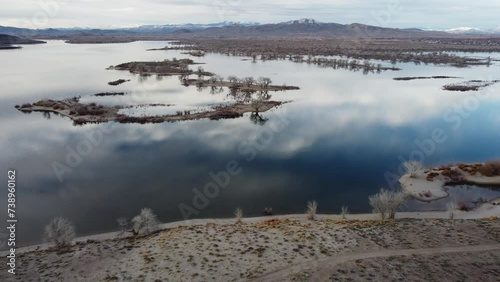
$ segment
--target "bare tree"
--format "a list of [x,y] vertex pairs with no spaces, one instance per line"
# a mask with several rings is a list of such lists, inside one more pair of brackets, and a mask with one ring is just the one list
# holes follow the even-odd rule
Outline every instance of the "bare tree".
[[224,78],[223,77],[219,75],[216,75],[212,77],[215,81],[213,82],[217,82],[217,81],[221,83],[222,83],[224,82]]
[[45,241],[54,243],[58,249],[70,245],[72,241],[76,235],[75,227],[67,218],[57,217],[52,220],[49,224],[45,226],[44,231],[44,237]]
[[131,221],[127,218],[125,218],[127,217],[117,218],[117,222],[120,228],[119,234],[120,236],[127,232],[133,232],[132,229],[132,225]]
[[373,209],[373,211],[380,214],[382,221],[387,217],[391,219],[395,218],[395,215],[398,209],[406,200],[407,196],[404,192],[400,191],[393,191],[387,190],[382,188],[379,193],[376,194],[369,197],[369,202]]
[[179,81],[184,85],[188,85],[188,76],[187,74],[183,74],[179,76]]
[[373,195],[369,197],[369,204],[372,206],[374,214],[375,213],[379,213],[381,217],[382,220],[385,220],[387,213],[384,203],[386,201],[380,193],[379,194]]
[[269,88],[268,87],[272,82],[272,80],[270,78],[266,77],[259,77],[258,82],[261,86],[261,87],[265,88]]
[[341,209],[341,215],[342,219],[346,219],[347,218],[347,214],[349,214],[349,211],[347,206],[342,206]]
[[405,161],[407,162],[403,163],[403,166],[407,174],[410,175],[411,178],[415,178],[417,174],[417,173],[421,172],[424,168],[422,163],[418,161],[412,160],[410,161]]
[[228,80],[233,86],[236,86],[237,85],[239,81],[238,77],[234,76],[230,76],[229,75]]
[[308,220],[315,220],[316,216],[317,210],[318,205],[316,201],[309,201],[307,207],[306,216]]
[[131,222],[132,226],[132,230],[135,235],[147,235],[158,230],[159,226],[159,222],[156,216],[151,209],[147,208],[143,208],[140,214],[134,217]]
[[237,208],[234,213],[236,220],[236,224],[238,224],[242,222],[243,212],[244,211],[240,208]]
[[253,109],[255,113],[259,113],[262,106],[263,105],[261,101],[254,99],[251,102],[251,106]]
[[244,78],[244,84],[248,87],[252,86],[255,82],[255,79],[252,77],[248,77]]
[[455,211],[458,210],[458,204],[455,202],[451,202],[447,204],[447,210],[448,216],[450,220],[453,220],[455,216]]
[[406,200],[408,196],[407,194],[401,191],[393,191],[385,190],[388,195],[387,197],[388,199],[387,207],[388,215],[390,219],[394,219],[397,212],[401,205],[403,205]]

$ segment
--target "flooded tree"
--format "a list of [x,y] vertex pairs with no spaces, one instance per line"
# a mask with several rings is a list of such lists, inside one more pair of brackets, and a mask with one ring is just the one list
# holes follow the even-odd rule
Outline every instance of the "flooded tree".
[[262,126],[266,124],[267,123],[269,119],[264,117],[258,112],[252,112],[250,115],[250,121],[255,124],[258,125]]
[[228,80],[233,86],[236,86],[238,84],[239,80],[239,78],[235,76],[230,76],[229,75]]
[[268,87],[272,82],[272,80],[270,78],[266,77],[259,77],[258,82],[259,85],[264,88],[268,88]]
[[199,78],[203,77],[203,75],[205,71],[203,67],[199,66],[197,69],[197,74]]
[[248,87],[252,86],[255,82],[255,79],[252,77],[245,77],[243,81],[244,81],[244,85],[246,85]]

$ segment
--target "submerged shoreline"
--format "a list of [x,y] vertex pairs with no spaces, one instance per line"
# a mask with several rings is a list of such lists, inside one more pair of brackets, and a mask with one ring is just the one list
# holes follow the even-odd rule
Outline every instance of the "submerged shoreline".
[[[495,217],[500,217],[500,198],[492,201],[498,204],[487,203],[480,206],[473,210],[467,212],[463,211],[455,211],[455,220],[471,220]],[[205,218],[201,219],[191,219],[159,224],[159,232],[180,227],[196,226],[213,224],[222,225],[231,225],[235,223],[235,218]],[[376,213],[359,213],[357,214],[347,214],[345,220],[340,214],[320,214],[316,215],[316,220],[336,220],[340,222],[345,221],[354,221],[365,222],[380,221],[380,216]],[[395,220],[408,219],[449,219],[448,211],[413,211],[409,212],[397,212]],[[132,234],[123,235],[118,231],[109,232],[84,235],[76,238],[73,242],[99,241],[104,240],[133,238]],[[261,216],[256,217],[242,218],[242,223],[256,223],[269,220],[302,220],[306,221],[306,216],[303,214],[285,214],[283,215]],[[39,244],[34,243],[17,248],[17,253],[23,253],[37,250],[51,248],[50,244],[43,243]],[[7,251],[1,250],[0,255]],[[384,220],[388,222],[394,220]]]
[[195,113],[191,113],[191,111],[180,112],[172,115],[152,116],[148,116],[136,117],[119,114],[119,110],[128,107],[116,106],[110,106],[96,105],[95,103],[83,104],[79,102],[79,98],[75,98],[58,101],[50,100],[44,100],[37,102],[32,105],[28,104],[16,107],[19,111],[28,113],[33,112],[44,112],[55,113],[70,118],[75,124],[100,123],[108,122],[131,123],[138,123],[142,124],[149,123],[158,123],[205,119],[215,120],[236,118],[241,117],[246,113],[255,113],[253,112],[264,113],[287,102],[269,101],[263,101],[252,104],[235,103],[230,105],[216,107],[212,110]]
[[[448,197],[448,193],[444,188],[448,186],[464,185],[464,184],[480,186],[496,187],[500,187],[500,175],[496,175],[494,170],[490,176],[482,175],[479,171],[489,163],[477,164],[467,165],[463,164],[444,166],[438,168],[434,168],[416,173],[413,176],[409,174],[403,175],[399,180],[402,190],[408,193],[419,201],[429,202]],[[491,167],[497,166],[496,162],[490,162]]]

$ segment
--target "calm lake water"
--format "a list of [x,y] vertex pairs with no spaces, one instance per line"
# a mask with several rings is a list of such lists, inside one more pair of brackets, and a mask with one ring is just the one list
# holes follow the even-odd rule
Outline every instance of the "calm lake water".
[[[274,93],[272,100],[293,101],[263,115],[268,121],[263,125],[254,124],[248,115],[236,120],[210,121],[206,120],[148,125],[126,124],[109,124],[74,126],[69,119],[40,113],[23,114],[14,109],[15,105],[47,98],[60,99],[82,95],[82,101],[114,105],[136,105],[152,103],[174,104],[175,106],[130,110],[132,115],[169,113],[178,110],[199,110],[230,101],[227,91],[217,94],[181,86],[177,77],[143,78],[122,71],[106,70],[108,66],[131,61],[147,61],[189,57],[176,51],[146,52],[146,48],[163,48],[166,42],[143,42],[103,45],[71,45],[57,40],[44,45],[25,46],[22,50],[0,51],[0,124],[1,176],[3,191],[0,195],[1,219],[5,219],[7,170],[14,167],[18,172],[17,212],[18,220],[18,240],[25,244],[40,240],[43,227],[51,218],[61,215],[73,221],[80,235],[115,230],[117,217],[133,217],[144,207],[152,208],[163,222],[182,220],[179,204],[193,206],[194,188],[201,190],[213,180],[210,174],[225,171],[228,164],[238,163],[239,174],[231,177],[228,184],[193,218],[231,217],[235,208],[242,207],[246,216],[260,215],[264,207],[272,207],[276,214],[304,212],[308,200],[318,200],[320,213],[338,213],[344,204],[353,212],[370,212],[367,197],[383,187],[398,187],[395,183],[387,180],[387,175],[397,176],[401,158],[422,157],[426,166],[458,162],[480,162],[500,158],[498,142],[500,138],[500,84],[479,92],[457,93],[440,90],[444,84],[476,79],[491,80],[499,78],[499,65],[463,69],[409,64],[398,64],[404,71],[364,75],[360,72],[329,69],[286,61],[250,62],[241,58],[212,54],[193,60],[206,63],[204,69],[223,76],[270,76],[275,83],[299,86],[302,90]],[[53,168],[54,163],[66,164],[67,153],[87,144],[89,134],[97,139],[79,165],[64,173],[60,182]],[[481,196],[489,198],[500,196],[500,191],[471,187],[453,191],[453,198],[469,200]],[[446,134],[446,141],[423,150],[414,142],[430,139],[437,128]],[[463,79],[393,81],[395,76],[457,76]],[[444,202],[428,204],[409,201],[407,209],[443,209]],[[127,96],[99,98],[89,95],[109,91],[125,91]],[[106,83],[122,78],[132,80],[114,88]]]

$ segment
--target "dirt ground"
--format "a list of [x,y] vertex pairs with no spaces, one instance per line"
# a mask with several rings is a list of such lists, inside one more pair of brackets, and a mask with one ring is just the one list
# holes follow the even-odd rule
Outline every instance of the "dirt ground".
[[[305,219],[273,218],[235,224],[228,222],[222,224],[208,223],[200,225],[172,227],[145,237],[92,240],[77,243],[66,251],[40,250],[18,255],[16,279],[7,274],[5,265],[0,266],[0,281],[248,281],[329,281],[333,280],[350,281],[372,280],[377,281],[398,281],[402,278],[413,281],[436,280],[443,277],[451,281],[498,281],[500,249],[500,220],[496,218],[475,220],[417,219],[401,219],[383,222],[372,220],[367,221],[326,219],[311,221]],[[463,248],[462,253],[441,254],[443,247]],[[421,252],[426,255],[401,256],[412,252]],[[361,258],[350,262],[349,257],[356,258],[356,254],[362,254]],[[384,254],[389,257],[376,257]],[[321,275],[315,273],[319,268]]]
[[386,258],[379,258],[351,261],[337,266],[330,270],[331,275],[328,278],[329,281],[484,281],[497,281],[500,277],[500,250],[490,251],[466,253],[431,255],[393,256]]

